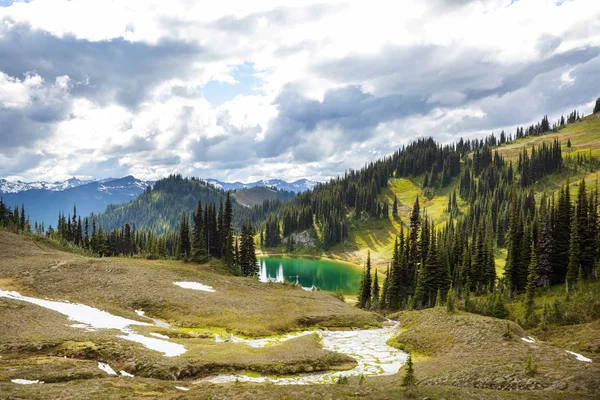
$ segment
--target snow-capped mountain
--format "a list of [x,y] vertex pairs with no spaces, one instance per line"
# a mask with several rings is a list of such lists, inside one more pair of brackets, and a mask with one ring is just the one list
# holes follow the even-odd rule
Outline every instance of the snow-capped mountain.
[[130,176],[122,178],[113,178],[94,181],[85,181],[74,178],[65,181],[55,182],[12,182],[0,179],[0,196],[4,203],[12,207],[24,204],[26,212],[29,216],[31,221],[44,222],[46,226],[50,225],[55,226],[58,213],[62,211],[66,215],[73,212],[73,206],[77,205],[77,214],[83,216],[104,211],[107,205],[124,203],[134,199],[143,192],[150,185],[154,182],[140,180]]
[[260,180],[255,182],[248,183],[236,182],[225,182],[214,179],[207,179],[206,182],[211,184],[218,188],[226,190],[236,190],[254,187],[275,187],[280,190],[291,191],[297,193],[306,191],[312,189],[318,182],[305,179],[301,179],[293,182],[289,182],[279,179]]
[[9,181],[5,179],[0,179],[0,194],[7,193],[17,193],[35,189],[41,190],[60,191],[79,186],[92,182],[91,180],[81,180],[74,177],[63,181],[48,182],[42,181],[31,182],[13,181]]

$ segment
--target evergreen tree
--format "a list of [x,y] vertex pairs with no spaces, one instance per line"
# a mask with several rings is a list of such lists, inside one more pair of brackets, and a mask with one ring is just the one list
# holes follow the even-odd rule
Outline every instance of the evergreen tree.
[[411,390],[416,384],[416,379],[414,371],[413,363],[411,354],[409,353],[407,358],[405,375],[403,379],[402,384],[406,389]]
[[569,252],[568,265],[566,279],[566,291],[574,289],[577,277],[578,272],[581,267],[581,256],[580,252],[581,250],[579,232],[578,224],[578,220],[576,217],[573,221],[571,230]]
[[368,253],[366,265],[364,270],[359,289],[358,307],[365,309],[370,307],[370,304],[372,296],[371,290],[372,290],[371,264],[370,257],[370,250]]
[[195,262],[201,263],[205,262],[208,258],[205,246],[205,242],[203,225],[203,213],[202,204],[201,200],[198,200],[193,216],[193,228],[192,232],[191,253],[191,260]]
[[537,254],[533,241],[532,243],[531,250],[531,254],[530,261],[528,269],[528,276],[524,302],[525,310],[525,320],[528,321],[530,320],[534,312],[534,303],[535,291],[536,285],[538,281],[538,262],[536,252]]
[[454,312],[455,308],[455,295],[454,290],[452,285],[451,285],[446,296],[446,311],[450,313]]
[[191,243],[190,238],[189,225],[187,216],[184,211],[181,216],[180,221],[180,227],[179,231],[177,247],[175,255],[176,259],[185,259],[189,257],[191,253]]
[[372,299],[371,303],[372,305],[372,309],[377,310],[379,309],[380,293],[380,289],[378,281],[378,276],[377,269],[375,269],[374,274],[373,282],[372,295]]

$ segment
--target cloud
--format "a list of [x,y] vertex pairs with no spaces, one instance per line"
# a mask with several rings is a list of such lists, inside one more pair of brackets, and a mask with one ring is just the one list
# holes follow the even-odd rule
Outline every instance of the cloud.
[[594,0],[580,0],[559,4],[549,0],[449,0],[386,2],[316,2],[290,5],[276,1],[204,4],[175,0],[171,2],[122,0],[118,2],[49,0],[15,3],[0,10],[0,176],[57,180],[68,176],[97,177],[129,175],[155,180],[170,173],[244,181],[275,177],[326,179],[388,154],[417,137],[430,135],[444,142],[531,123],[547,113],[551,118],[591,102],[600,94],[600,3]]
[[0,54],[0,70],[14,78],[32,71],[43,79],[53,81],[57,76],[68,75],[73,84],[70,94],[76,97],[84,97],[102,104],[116,103],[131,108],[137,107],[154,87],[167,80],[178,79],[184,81],[192,78],[199,72],[189,65],[197,61],[210,60],[211,55],[197,45],[180,42],[171,42],[167,40],[152,45],[141,42],[130,42],[121,38],[92,42],[67,35],[61,38],[36,30],[25,24],[14,24],[9,27],[5,24],[0,26],[0,46],[3,50]]

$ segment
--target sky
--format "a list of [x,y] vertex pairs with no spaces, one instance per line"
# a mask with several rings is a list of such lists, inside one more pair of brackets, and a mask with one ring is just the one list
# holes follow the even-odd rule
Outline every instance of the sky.
[[325,180],[384,156],[420,137],[433,137],[444,144],[462,137],[478,137],[532,123],[547,114],[551,120],[574,109],[589,115],[600,92],[600,0],[546,0],[260,1],[46,0],[16,1],[0,0],[0,176],[13,180],[60,180],[74,176],[87,179],[133,175],[142,179],[157,179],[172,173],[241,182],[272,178]]

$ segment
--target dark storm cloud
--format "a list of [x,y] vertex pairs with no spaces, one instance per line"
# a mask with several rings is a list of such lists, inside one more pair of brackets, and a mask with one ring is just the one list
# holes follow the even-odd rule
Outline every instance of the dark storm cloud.
[[181,42],[165,41],[152,45],[138,42],[134,43],[121,38],[117,39],[92,42],[68,36],[60,38],[45,32],[31,29],[29,26],[20,24],[7,28],[5,23],[0,38],[0,71],[14,77],[22,77],[24,73],[34,71],[48,81],[53,81],[57,76],[68,75],[72,82],[80,82],[71,88],[71,95],[84,97],[101,104],[116,102],[131,109],[137,107],[147,94],[156,84],[168,79],[190,77],[193,72],[189,65],[194,61],[210,59],[210,55],[198,46]]

